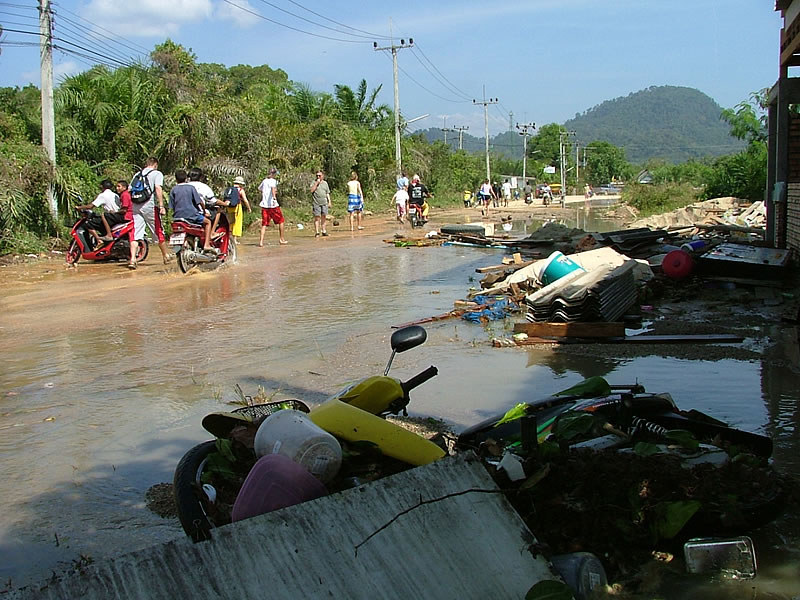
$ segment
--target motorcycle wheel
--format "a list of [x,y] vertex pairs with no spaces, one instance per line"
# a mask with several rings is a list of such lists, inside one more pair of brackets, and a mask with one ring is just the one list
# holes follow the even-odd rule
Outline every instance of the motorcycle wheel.
[[149,243],[145,238],[139,241],[137,248],[136,262],[140,262],[144,261],[147,257],[149,253]]
[[181,272],[185,273],[189,271],[194,265],[188,261],[185,255],[184,251],[191,246],[193,237],[187,235],[186,239],[182,248],[176,253],[177,261],[179,267]]
[[228,251],[226,259],[226,262],[229,262],[231,264],[236,264],[238,260],[238,256],[237,252],[238,252],[236,243],[234,241],[232,235],[229,239],[228,247]]
[[81,254],[80,248],[78,246],[77,241],[73,240],[69,246],[66,255],[66,261],[67,265],[75,265],[79,261]]
[[185,532],[195,543],[206,540],[211,539],[211,530],[213,526],[209,520],[202,506],[200,497],[202,486],[200,479],[208,456],[216,450],[216,441],[207,441],[192,448],[182,457],[176,468],[173,481],[173,491],[178,517]]

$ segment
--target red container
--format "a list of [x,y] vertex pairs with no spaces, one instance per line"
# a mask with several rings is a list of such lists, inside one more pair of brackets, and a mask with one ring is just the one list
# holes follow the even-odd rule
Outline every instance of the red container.
[[673,250],[664,257],[661,267],[664,274],[673,279],[680,280],[688,276],[693,271],[693,261],[690,255],[683,250]]
[[325,486],[305,468],[287,457],[279,454],[268,454],[258,460],[249,473],[235,501],[232,513],[232,522],[238,521],[317,498],[328,494]]

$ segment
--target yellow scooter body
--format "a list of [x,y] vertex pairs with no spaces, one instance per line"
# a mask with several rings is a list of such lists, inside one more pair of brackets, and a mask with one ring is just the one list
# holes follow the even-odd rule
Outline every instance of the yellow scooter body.
[[376,415],[385,411],[394,402],[404,397],[404,392],[399,380],[386,376],[371,376],[353,384],[332,397],[360,409]]
[[334,397],[311,410],[309,416],[315,424],[333,435],[352,442],[368,441],[377,445],[383,454],[416,466],[427,464],[445,456],[445,452],[436,444],[412,432],[375,415],[352,404],[348,404]]

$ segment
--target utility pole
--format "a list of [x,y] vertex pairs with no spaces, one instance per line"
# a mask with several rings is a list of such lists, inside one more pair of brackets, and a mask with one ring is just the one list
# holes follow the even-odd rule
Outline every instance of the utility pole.
[[520,130],[519,134],[523,137],[523,185],[527,183],[526,176],[527,143],[527,139],[529,135],[528,130],[531,129],[535,129],[535,123],[528,123],[521,125],[516,123],[516,128]]
[[567,137],[576,135],[576,131],[564,131],[559,133],[560,155],[561,188],[562,203],[563,203],[563,199],[566,195],[566,169],[567,157],[566,144],[565,140]]
[[447,144],[447,133],[450,132],[454,132],[457,130],[455,129],[447,128],[446,125],[446,117],[443,117],[443,126],[441,130],[444,134],[444,143]]
[[467,126],[459,126],[461,127],[456,127],[452,130],[457,131],[458,131],[459,137],[459,141],[458,150],[462,150],[463,144],[463,133],[464,131],[469,129],[469,127]]
[[487,100],[485,97],[485,85],[483,91],[483,100],[479,101],[473,100],[473,105],[482,104],[484,107],[485,133],[485,145],[486,167],[486,177],[491,183],[489,153],[489,142],[488,119],[488,105],[493,104],[497,104],[500,100],[497,98],[491,98]]
[[400,173],[402,169],[401,152],[400,140],[401,134],[400,112],[399,105],[398,69],[397,58],[397,52],[399,49],[410,48],[413,46],[413,38],[409,38],[408,45],[402,38],[399,45],[392,44],[390,47],[378,47],[377,41],[372,43],[375,51],[391,50],[393,65],[394,108],[395,126],[395,144],[396,166],[397,172]]
[[[41,79],[42,144],[53,168],[56,164],[55,132],[54,117],[53,86],[52,41],[52,26],[50,0],[40,0],[39,10],[40,14],[40,35]],[[51,178],[47,193],[49,207],[51,215],[54,221],[58,219],[58,207],[56,202],[54,185]]]
[[512,127],[513,119],[513,111],[510,111],[509,114],[509,126],[508,131],[511,132],[513,131],[513,125]]

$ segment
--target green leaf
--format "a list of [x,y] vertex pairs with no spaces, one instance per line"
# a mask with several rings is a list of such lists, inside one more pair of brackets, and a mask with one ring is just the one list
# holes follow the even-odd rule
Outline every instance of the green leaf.
[[685,448],[695,450],[700,446],[698,441],[691,432],[684,430],[673,430],[668,432],[665,437]]
[[588,433],[593,427],[595,422],[595,418],[592,414],[581,411],[569,411],[562,414],[557,420],[553,429],[553,433],[558,437],[565,440],[571,440],[581,435]]
[[525,403],[520,403],[505,413],[503,417],[499,421],[495,423],[495,427],[500,425],[514,420],[519,419],[527,414],[527,410],[529,405]]
[[228,439],[224,439],[218,438],[216,441],[216,447],[218,452],[227,460],[231,463],[236,463],[236,458],[232,449],[232,441]]
[[636,455],[642,457],[647,457],[656,454],[660,451],[658,445],[648,442],[638,442],[633,446],[633,450]]
[[703,505],[698,501],[693,500],[689,501],[680,501],[661,503],[654,507],[655,516],[655,520],[652,527],[657,539],[672,539],[701,507]]
[[573,600],[573,592],[569,586],[562,582],[554,580],[543,580],[533,585],[528,591],[525,596],[525,600]]
[[611,394],[611,389],[608,383],[603,377],[595,376],[587,379],[567,389],[555,394],[555,396],[570,395],[575,395],[590,398],[605,396]]

